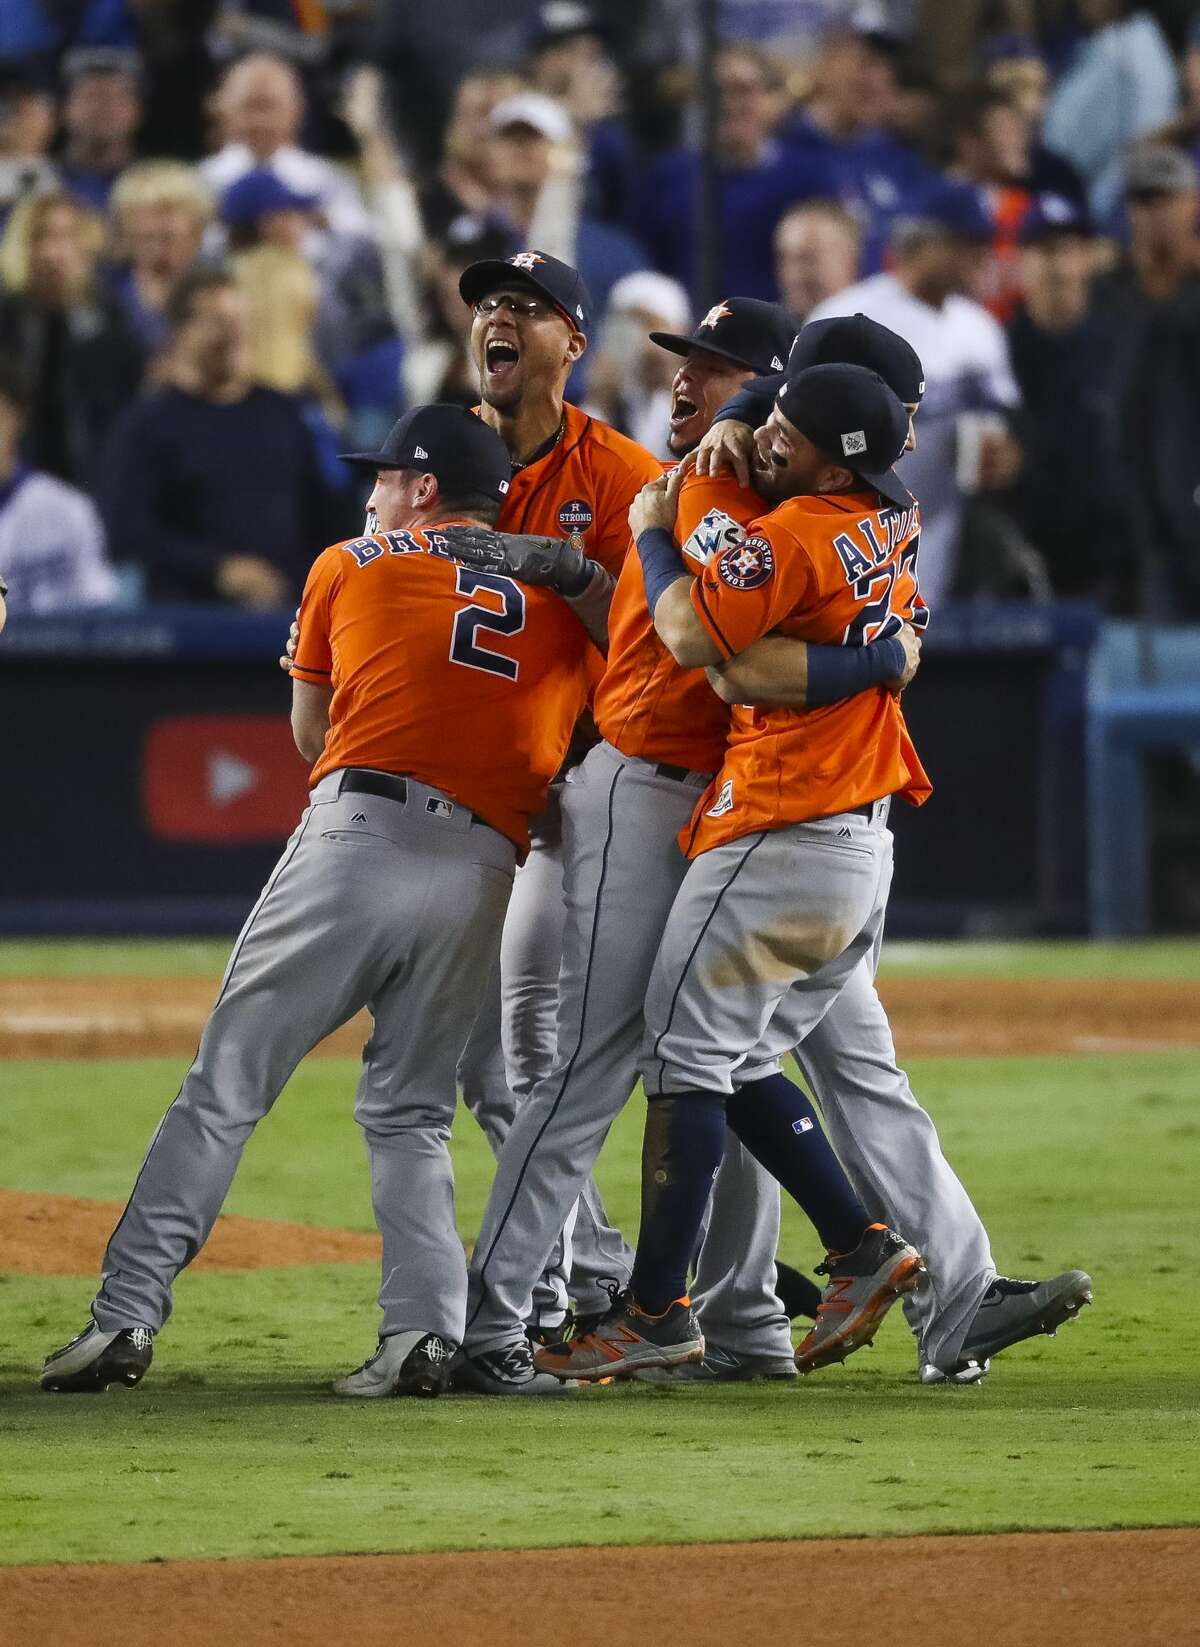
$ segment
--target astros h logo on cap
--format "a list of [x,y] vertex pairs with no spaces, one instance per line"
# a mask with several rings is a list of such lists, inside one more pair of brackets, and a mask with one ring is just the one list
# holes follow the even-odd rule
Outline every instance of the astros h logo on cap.
[[713,306],[707,313],[701,323],[701,328],[714,329],[720,320],[732,316],[732,310],[723,299],[719,304]]

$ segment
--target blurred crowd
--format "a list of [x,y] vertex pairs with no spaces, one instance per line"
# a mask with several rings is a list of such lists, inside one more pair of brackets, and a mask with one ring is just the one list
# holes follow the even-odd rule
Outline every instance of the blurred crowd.
[[908,336],[927,367],[918,446],[904,473],[924,506],[923,582],[929,596],[1089,597],[1113,611],[1200,620],[1200,26],[1185,0],[957,0],[717,0],[714,248],[705,256],[699,24],[695,0],[510,0],[504,9],[467,0],[6,0],[0,8],[0,560],[14,612],[144,600],[219,600],[265,608],[292,600],[316,551],[361,527],[361,503],[335,453],[374,444],[404,407],[434,399],[473,402],[477,384],[457,277],[470,261],[536,246],[579,267],[604,318],[568,392],[660,455],[665,452],[675,358],[647,340],[649,330],[682,331],[725,295],[779,300],[797,320],[861,310]]

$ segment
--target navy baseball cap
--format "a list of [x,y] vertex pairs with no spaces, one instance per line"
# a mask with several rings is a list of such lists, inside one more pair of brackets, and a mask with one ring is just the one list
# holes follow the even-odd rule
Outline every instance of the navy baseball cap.
[[897,222],[918,222],[938,227],[946,234],[960,239],[990,241],[994,234],[994,225],[979,188],[974,184],[942,176],[930,184],[897,214]]
[[776,401],[779,411],[831,461],[843,464],[867,485],[901,508],[913,500],[892,467],[904,449],[910,419],[901,401],[878,374],[862,366],[840,363],[811,366],[782,386]]
[[649,333],[650,341],[674,354],[685,355],[694,347],[727,359],[761,376],[782,369],[795,332],[795,320],[782,306],[748,298],[732,297],[712,306],[690,336],[656,331]]
[[543,252],[528,250],[515,253],[503,259],[483,259],[468,266],[462,273],[459,283],[460,295],[469,306],[503,286],[515,283],[528,286],[553,304],[575,329],[587,334],[592,324],[592,301],[584,280],[575,268]]
[[1060,194],[1042,194],[1035,196],[1019,226],[1018,239],[1022,246],[1038,244],[1057,235],[1071,235],[1090,238],[1094,232],[1086,206],[1080,201]]
[[221,197],[220,210],[222,218],[231,226],[241,226],[270,211],[314,209],[318,202],[318,196],[297,192],[268,167],[249,171],[228,188]]
[[776,390],[811,366],[830,364],[847,364],[865,367],[877,373],[905,405],[918,404],[924,396],[926,384],[922,361],[910,344],[896,332],[861,313],[847,316],[836,316],[808,323],[798,332],[791,346],[784,373],[762,380]]
[[502,438],[466,407],[436,402],[410,410],[394,425],[378,451],[338,454],[344,462],[370,471],[410,469],[433,474],[444,491],[467,491],[502,500],[508,493],[512,473],[511,456]]

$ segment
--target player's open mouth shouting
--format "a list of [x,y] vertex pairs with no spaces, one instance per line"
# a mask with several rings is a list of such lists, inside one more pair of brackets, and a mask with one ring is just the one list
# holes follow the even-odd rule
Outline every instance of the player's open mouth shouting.
[[499,384],[507,382],[515,372],[521,357],[520,345],[514,335],[496,328],[490,332],[485,343],[484,358],[485,374],[490,383]]
[[692,399],[677,387],[673,390],[670,413],[670,428],[673,434],[684,428],[693,419],[697,417],[700,409]]

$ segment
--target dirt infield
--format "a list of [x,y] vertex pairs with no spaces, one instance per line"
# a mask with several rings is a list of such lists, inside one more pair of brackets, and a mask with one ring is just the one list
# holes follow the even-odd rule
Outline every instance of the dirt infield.
[[[893,1022],[900,1057],[1157,1051],[1177,1047],[1200,1047],[1200,1007],[1194,982],[1015,980],[991,981],[938,977],[890,979],[880,987]],[[0,1059],[31,1057],[95,1058],[191,1055],[215,995],[215,980],[143,977],[0,979]],[[318,1052],[356,1056],[367,1035],[365,1015],[326,1040]]]
[[157,1647],[166,1635],[175,1647],[337,1647],[344,1643],[398,1647],[444,1640],[461,1647],[521,1647],[559,1630],[572,1647],[725,1647],[732,1641],[820,1642],[820,1647],[1127,1647],[1200,1643],[1200,1533],[1166,1530],[567,1550],[0,1569],[0,1609],[6,1642],[73,1641],[85,1619],[128,1647]]
[[[0,1189],[0,1251],[5,1272],[17,1274],[88,1275],[97,1273],[107,1240],[122,1210],[119,1203]],[[197,1270],[240,1270],[379,1260],[380,1242],[377,1234],[229,1216],[219,1218],[208,1242],[191,1267]]]

